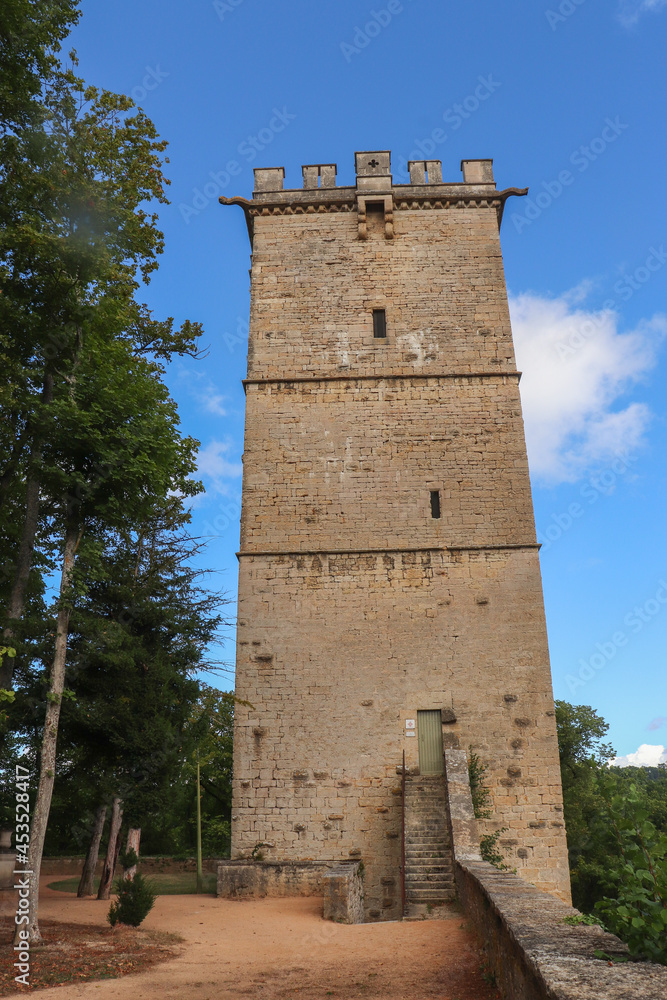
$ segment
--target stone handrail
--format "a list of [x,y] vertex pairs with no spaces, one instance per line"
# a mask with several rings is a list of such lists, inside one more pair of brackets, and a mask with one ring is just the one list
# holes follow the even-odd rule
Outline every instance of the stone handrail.
[[[515,874],[501,871],[481,859],[465,751],[448,749],[445,754],[445,768],[448,791],[448,804],[458,896],[482,941],[499,989],[506,1000],[664,1000],[667,996],[667,967],[646,962],[629,961],[627,947],[616,937],[603,931],[599,926],[569,926],[563,919],[579,912],[552,895],[538,889]],[[609,959],[596,958],[595,951],[606,953]],[[613,959],[626,959],[618,965]]]

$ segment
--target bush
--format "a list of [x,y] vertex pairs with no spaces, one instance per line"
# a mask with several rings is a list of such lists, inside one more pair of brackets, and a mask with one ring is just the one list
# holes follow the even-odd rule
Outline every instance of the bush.
[[136,873],[133,879],[119,878],[116,887],[118,899],[111,904],[108,916],[109,923],[113,926],[119,923],[135,927],[139,926],[153,907],[156,899],[156,894],[151,884],[145,880],[141,873]]
[[630,953],[667,965],[667,834],[659,832],[649,819],[646,804],[633,783],[624,795],[612,794],[615,789],[609,780],[600,779],[601,788],[624,862],[620,871],[621,881],[616,900],[606,897],[595,904],[595,911],[602,917],[607,928],[627,943]]

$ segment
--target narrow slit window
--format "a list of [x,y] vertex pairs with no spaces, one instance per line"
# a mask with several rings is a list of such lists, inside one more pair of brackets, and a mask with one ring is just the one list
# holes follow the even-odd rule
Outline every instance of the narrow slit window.
[[431,490],[430,494],[431,514],[432,518],[437,519],[441,518],[440,493],[438,490]]
[[384,309],[373,309],[373,333],[375,338],[386,338],[386,313]]

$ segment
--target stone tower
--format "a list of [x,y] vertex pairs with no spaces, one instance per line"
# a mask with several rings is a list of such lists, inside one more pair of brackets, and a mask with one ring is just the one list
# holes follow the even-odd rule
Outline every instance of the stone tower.
[[440,161],[410,163],[410,184],[393,184],[388,151],[356,153],[356,186],[337,187],[335,164],[303,166],[303,189],[283,189],[283,168],[256,169],[253,199],[219,199],[243,207],[252,243],[251,297],[241,529],[236,692],[240,700],[235,719],[232,858],[249,857],[259,846],[267,860],[364,859],[367,918],[391,918],[400,915],[401,765],[403,751],[412,774],[441,772],[443,747],[472,748],[486,764],[492,799],[490,830],[504,827],[502,850],[524,878],[568,900],[569,881],[555,722],[540,574],[520,402],[499,237],[504,202],[518,189],[496,190],[490,160],[463,161],[463,183],[442,183]]

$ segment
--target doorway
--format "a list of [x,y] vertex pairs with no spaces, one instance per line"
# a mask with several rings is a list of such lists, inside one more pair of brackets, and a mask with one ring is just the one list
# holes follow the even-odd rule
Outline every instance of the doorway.
[[419,769],[421,775],[436,774],[444,774],[444,761],[441,722],[441,710],[432,710],[418,711],[417,716],[418,749],[419,757]]

